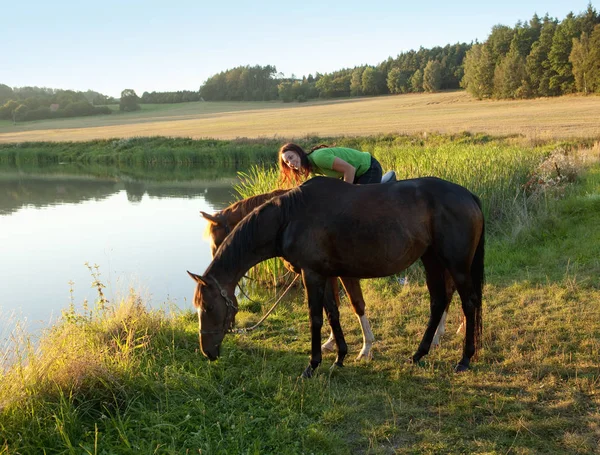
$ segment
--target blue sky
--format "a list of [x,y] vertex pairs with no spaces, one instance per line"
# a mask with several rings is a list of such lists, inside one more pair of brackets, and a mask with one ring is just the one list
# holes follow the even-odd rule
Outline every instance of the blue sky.
[[[197,90],[206,79],[219,72],[241,65],[273,65],[286,76],[323,73],[364,64],[376,64],[407,50],[461,42],[484,41],[495,24],[514,26],[517,21],[527,21],[536,13],[540,16],[549,15],[561,20],[571,11],[577,14],[587,9],[588,0],[506,0],[498,2],[476,1],[414,1],[353,0],[245,1],[231,0],[207,2],[203,0],[140,1],[32,0],[25,2],[3,2],[0,32],[0,82],[13,87],[34,86],[81,90],[91,89],[117,97],[124,88],[132,88],[140,95],[145,91]],[[591,4],[598,11],[600,0],[592,0]]]

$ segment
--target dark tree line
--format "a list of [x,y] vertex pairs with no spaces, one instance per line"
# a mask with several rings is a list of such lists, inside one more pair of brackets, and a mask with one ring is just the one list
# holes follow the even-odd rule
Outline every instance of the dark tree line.
[[106,106],[98,106],[115,100],[93,91],[82,92],[69,90],[60,90],[47,88],[31,87],[12,88],[0,83],[0,119],[12,120],[13,122],[55,118],[86,116],[104,114],[109,114],[113,111]]
[[243,66],[222,72],[211,77],[200,87],[199,95],[206,101],[268,101],[277,99],[278,95],[278,91],[277,86],[279,81],[276,77],[276,67],[268,65],[264,67],[257,65],[252,67],[248,66]]
[[300,102],[317,98],[330,98],[356,96],[373,96],[394,93],[402,93],[428,91],[436,91],[442,89],[458,88],[462,77],[462,63],[466,53],[470,49],[470,45],[462,43],[429,49],[422,48],[417,51],[410,51],[389,59],[375,66],[366,65],[324,74],[309,75],[299,79],[294,77],[284,78],[278,73],[275,66],[239,67],[222,72],[209,78],[200,89],[200,96],[207,101],[266,101],[277,99],[287,102],[296,101]]
[[525,98],[562,95],[577,92],[586,93],[600,93],[600,17],[590,4],[586,11],[576,16],[571,12],[561,21],[546,16],[541,20],[536,14],[529,22],[516,24],[515,28],[499,25],[495,26],[485,42],[475,44],[467,53],[464,63],[464,76],[460,85],[477,98]]

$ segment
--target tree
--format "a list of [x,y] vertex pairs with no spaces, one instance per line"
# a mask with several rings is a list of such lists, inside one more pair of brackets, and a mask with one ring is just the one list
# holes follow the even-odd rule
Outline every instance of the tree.
[[593,89],[596,93],[600,93],[600,24],[596,25],[590,37],[590,51],[591,55],[590,57],[594,62],[592,70],[592,74],[590,78],[590,84],[592,84]]
[[291,102],[294,99],[293,94],[292,87],[292,83],[288,81],[283,81],[285,82],[281,82],[278,86],[278,95],[279,99],[285,103]]
[[119,107],[120,111],[131,112],[136,111],[141,109],[138,103],[139,99],[137,95],[133,89],[126,89],[121,92],[121,95]]
[[497,63],[509,52],[511,43],[515,32],[512,28],[504,25],[496,25],[492,27],[492,31],[488,37],[485,44],[488,46],[488,50],[494,63]]
[[425,91],[430,92],[435,92],[440,89],[442,80],[441,75],[441,65],[438,61],[434,60],[430,60],[427,64],[424,71],[423,76],[423,87]]
[[467,92],[479,99],[491,97],[493,90],[493,84],[495,64],[486,44],[475,44],[466,54],[464,62],[464,75],[461,81],[461,86],[467,90]]
[[575,90],[575,83],[572,69],[572,65],[569,61],[569,57],[572,49],[573,39],[579,36],[575,18],[571,12],[565,19],[558,25],[554,34],[551,49],[549,53],[549,60],[554,73],[551,77],[550,82],[550,89],[558,91],[561,94],[569,93]]
[[3,104],[10,100],[15,98],[14,92],[13,92],[12,88],[4,84],[0,84],[0,104]]
[[16,122],[17,120],[21,121],[24,120],[26,115],[28,111],[29,110],[27,106],[23,104],[20,104],[13,112],[13,122]]
[[586,94],[599,91],[600,75],[600,25],[596,25],[591,38],[584,31],[579,39],[574,39],[572,49],[569,58],[573,68],[573,73],[577,90]]
[[558,94],[558,90],[554,90],[550,88],[550,80],[552,76],[556,74],[552,69],[548,56],[552,45],[553,36],[555,32],[557,21],[546,16],[542,26],[539,39],[532,46],[531,51],[526,59],[526,71],[528,80],[531,87],[532,96],[553,96]]
[[326,74],[319,78],[315,85],[319,93],[319,97],[324,98],[329,98],[333,97],[334,93],[334,89],[333,78],[331,75]]
[[362,75],[362,92],[366,95],[372,95],[370,96],[378,95],[384,93],[382,86],[385,86],[385,80],[383,74],[379,71],[372,67],[366,67]]
[[596,25],[600,23],[600,17],[596,11],[591,4],[591,0],[588,4],[586,11],[580,14],[576,18],[577,26],[581,33],[585,33],[589,36],[591,35]]
[[389,72],[387,78],[387,85],[389,92],[393,94],[406,93],[410,90],[410,73],[397,67],[393,67]]
[[19,107],[19,103],[17,101],[13,100],[9,100],[1,107],[0,108],[0,118],[3,119],[10,120],[8,119],[15,121],[14,111]]
[[353,70],[351,77],[350,88],[350,96],[358,96],[362,95],[362,75],[364,71],[365,67],[358,67]]
[[520,54],[517,46],[511,46],[509,53],[501,60],[500,64],[496,67],[494,75],[494,96],[498,98],[523,98],[527,96],[527,85],[525,81],[526,77],[525,62],[523,58]]
[[423,90],[423,72],[421,69],[417,69],[411,77],[410,80],[411,91],[414,92],[422,92]]
[[537,15],[534,15],[529,24],[517,23],[511,43],[511,47],[516,47],[520,56],[525,57],[530,53],[532,46],[539,38],[542,25]]

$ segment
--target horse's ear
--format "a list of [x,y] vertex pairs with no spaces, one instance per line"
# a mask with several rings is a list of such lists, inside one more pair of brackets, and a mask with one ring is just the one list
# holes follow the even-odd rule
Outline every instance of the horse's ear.
[[187,270],[188,275],[195,281],[200,284],[202,284],[206,286],[206,282],[202,276],[198,275],[195,274],[188,271]]
[[201,216],[210,222],[214,224],[221,224],[220,220],[214,216],[202,211],[200,211]]

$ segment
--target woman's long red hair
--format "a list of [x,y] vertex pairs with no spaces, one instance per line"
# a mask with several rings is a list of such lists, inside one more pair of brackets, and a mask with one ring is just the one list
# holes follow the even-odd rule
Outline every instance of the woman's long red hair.
[[[305,151],[299,145],[292,143],[285,143],[279,150],[278,155],[278,159],[280,174],[280,183],[283,188],[286,188],[298,185],[308,178],[312,170],[312,167],[308,159]],[[291,151],[297,154],[300,158],[301,165],[299,169],[292,169],[283,161],[282,154],[288,151]]]

